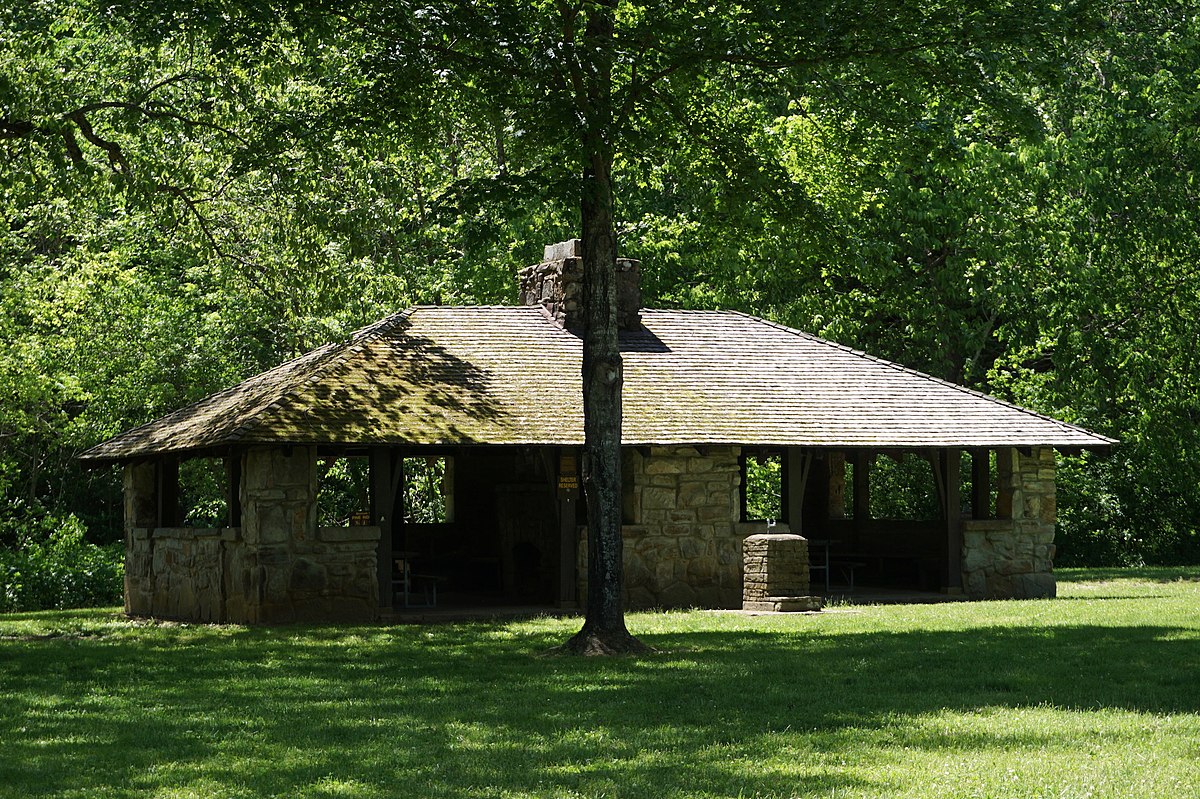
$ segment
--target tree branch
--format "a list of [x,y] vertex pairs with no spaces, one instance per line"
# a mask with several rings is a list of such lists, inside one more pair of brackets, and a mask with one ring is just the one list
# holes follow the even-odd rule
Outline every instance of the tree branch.
[[237,140],[243,144],[247,143],[245,139],[231,129],[212,122],[187,117],[156,102],[141,104],[125,101],[102,101],[82,106],[68,116],[73,118],[72,114],[86,114],[101,110],[117,109],[131,111],[152,119],[172,119],[180,122],[189,128],[198,127],[214,130]]
[[[780,59],[765,58],[730,52],[692,52],[638,80],[631,81],[626,99],[621,108],[622,116],[631,113],[636,102],[659,82],[687,67],[705,63],[712,64],[720,63],[744,66],[765,70],[779,70],[826,65],[853,61],[859,59],[901,55],[950,45],[955,43],[947,38],[914,43],[901,46],[868,48],[821,55],[797,56]],[[664,56],[671,56],[669,52],[659,49]],[[659,48],[643,47],[643,54],[651,49]]]
[[161,78],[148,86],[138,99],[137,103],[144,103],[148,101],[152,95],[160,89],[173,84],[187,80],[192,80],[203,81],[209,78],[202,73],[190,70]]
[[570,82],[572,92],[575,98],[577,111],[583,116],[587,115],[590,109],[586,84],[580,63],[576,51],[576,25],[580,11],[579,6],[573,6],[561,0],[557,3],[562,22],[562,43],[564,47],[564,57],[567,74]]
[[17,139],[26,137],[42,130],[28,120],[16,120],[5,117],[0,120],[0,139]]
[[185,188],[170,184],[160,183],[155,186],[155,191],[175,198],[182,202],[190,215],[194,218],[205,239],[218,257],[227,260],[237,263],[248,270],[246,274],[247,279],[266,296],[272,296],[256,278],[255,273],[260,269],[259,265],[248,259],[235,253],[228,252],[224,249],[211,228],[207,219],[199,207],[200,202],[189,195]]
[[117,171],[129,174],[131,170],[120,145],[101,137],[95,133],[85,113],[78,110],[66,115],[66,119],[74,122],[85,139],[94,145],[106,151],[110,165]]
[[78,167],[84,166],[86,161],[81,149],[72,129],[68,126],[64,126],[61,131],[61,135],[64,141],[64,146],[74,165]]
[[759,69],[786,69],[809,66],[815,66],[854,61],[859,59],[899,55],[953,45],[955,41],[948,39],[919,42],[903,46],[870,48],[833,53],[819,56],[799,56],[783,59],[774,59],[729,53],[719,54],[701,54],[698,58],[708,61],[750,66]]

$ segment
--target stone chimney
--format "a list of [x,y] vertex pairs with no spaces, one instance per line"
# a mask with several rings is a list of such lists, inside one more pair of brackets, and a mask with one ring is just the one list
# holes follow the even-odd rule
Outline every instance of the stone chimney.
[[[560,327],[579,329],[583,327],[583,273],[582,242],[579,238],[545,246],[543,262],[523,269],[519,272],[521,304],[543,307]],[[618,328],[625,330],[637,329],[640,324],[640,262],[632,259],[618,258],[616,263],[617,273]]]

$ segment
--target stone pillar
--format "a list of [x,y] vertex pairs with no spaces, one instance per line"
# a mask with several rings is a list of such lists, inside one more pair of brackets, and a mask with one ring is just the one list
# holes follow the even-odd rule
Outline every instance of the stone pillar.
[[[626,606],[632,609],[696,607],[713,608],[738,608],[741,595],[741,537],[735,527],[739,514],[739,449],[727,446],[703,447],[653,446],[640,452],[629,450],[623,460],[626,482],[626,523],[623,527]],[[578,554],[579,597],[586,596],[587,552],[585,528],[580,528]]]
[[242,622],[337,621],[370,621],[377,617],[381,594],[378,555],[382,529],[377,525],[341,528],[318,528],[316,448],[309,446],[260,446],[247,449],[242,465],[242,525],[240,540],[226,549],[225,606],[228,620]]
[[755,534],[747,537],[743,543],[743,609],[761,611],[807,611],[821,609],[821,599],[809,595],[809,565],[807,540],[799,535],[789,534]]
[[1052,447],[1035,448],[1029,456],[1021,456],[1016,486],[1021,501],[1014,511],[1017,536],[1017,558],[1021,568],[1014,570],[1018,595],[1028,597],[1052,597],[1056,595],[1056,582],[1052,574],[1053,560],[1056,550],[1054,543],[1056,524],[1056,458]]
[[231,590],[227,605],[231,619],[253,622],[293,621],[296,615],[289,596],[295,565],[302,583],[313,579],[306,565],[294,564],[293,549],[297,544],[316,540],[316,455],[314,446],[262,446],[249,448],[243,459],[241,497],[244,550],[231,567]]
[[152,543],[152,529],[157,526],[158,501],[157,492],[157,473],[154,463],[137,463],[126,465],[123,472],[125,551],[124,588],[125,613],[148,616],[151,612],[151,599],[154,591],[152,565],[153,560]]
[[998,493],[998,511],[1006,511],[1009,518],[964,521],[963,556],[964,591],[972,598],[1040,598],[1056,596],[1056,584],[1052,572],[1056,515],[1055,480],[1055,456],[1052,448],[1034,448],[1028,456],[1014,450],[1001,450]]

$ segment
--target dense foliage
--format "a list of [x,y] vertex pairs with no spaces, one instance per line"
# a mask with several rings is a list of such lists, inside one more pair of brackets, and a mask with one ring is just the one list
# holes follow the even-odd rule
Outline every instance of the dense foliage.
[[123,587],[123,552],[120,544],[98,546],[85,540],[83,526],[73,515],[63,519],[45,517],[25,522],[15,547],[0,549],[0,612],[103,606],[120,603]]
[[[1200,218],[1195,214],[1200,156],[1200,21],[1190,4],[1162,1],[1013,9],[1004,3],[898,4],[877,26],[878,53],[857,39],[872,20],[838,18],[840,3],[811,8],[812,29],[780,14],[618,4],[618,27],[637,47],[622,51],[615,73],[628,89],[653,70],[665,79],[631,98],[613,170],[620,247],[643,262],[646,305],[737,308],[781,321],[986,391],[1123,440],[1110,457],[1064,457],[1060,472],[1060,563],[1182,562],[1200,559]],[[456,24],[525,59],[553,34],[538,3],[439,20],[403,3],[242,11],[173,2],[128,6],[60,0],[0,9],[0,404],[0,547],[43,546],[49,530],[75,514],[97,544],[119,537],[120,497],[115,473],[81,471],[74,457],[87,446],[412,303],[511,302],[515,270],[538,259],[541,245],[579,233],[571,152],[554,133],[572,122],[537,83],[554,64],[520,63],[506,82],[494,78],[505,63],[444,65],[431,55]],[[787,35],[819,35],[854,57],[774,64],[743,49],[772,25]],[[899,47],[906,26],[956,30],[964,45]],[[696,29],[727,47],[714,70],[685,57]]]

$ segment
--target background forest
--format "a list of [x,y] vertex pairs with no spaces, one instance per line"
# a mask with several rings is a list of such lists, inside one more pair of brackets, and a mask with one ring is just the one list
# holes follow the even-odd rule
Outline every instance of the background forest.
[[[87,447],[412,304],[514,303],[517,269],[540,260],[542,245],[578,235],[578,176],[538,109],[551,102],[517,70],[500,86],[405,54],[402,43],[446,24],[437,10],[379,4],[243,9],[59,1],[8,4],[0,12],[0,542],[11,606],[79,601],[119,578],[92,547],[120,539],[121,497],[116,470],[84,471],[74,457]],[[631,103],[613,166],[621,254],[642,259],[644,304],[654,307],[737,309],[782,322],[1044,412],[1123,441],[1110,455],[1060,458],[1058,564],[1184,563],[1200,560],[1200,19],[1191,3],[1134,1],[1078,7],[1080,26],[1042,26],[1038,11],[988,3],[946,6],[945,13],[981,14],[1039,34],[1024,58],[976,56],[959,72],[915,49],[904,70],[891,71],[898,56],[820,61],[798,78],[783,65],[730,57],[648,111]],[[469,37],[472,24],[536,50],[538,32],[521,23],[526,12],[490,6],[450,20]],[[12,587],[54,558],[71,561],[72,586],[17,590]],[[834,2],[805,10],[861,31],[871,22]],[[622,5],[618,22],[638,31],[659,24]],[[659,27],[664,40],[688,29],[676,19]],[[704,25],[740,24],[732,10]],[[645,51],[623,53],[633,73]]]

